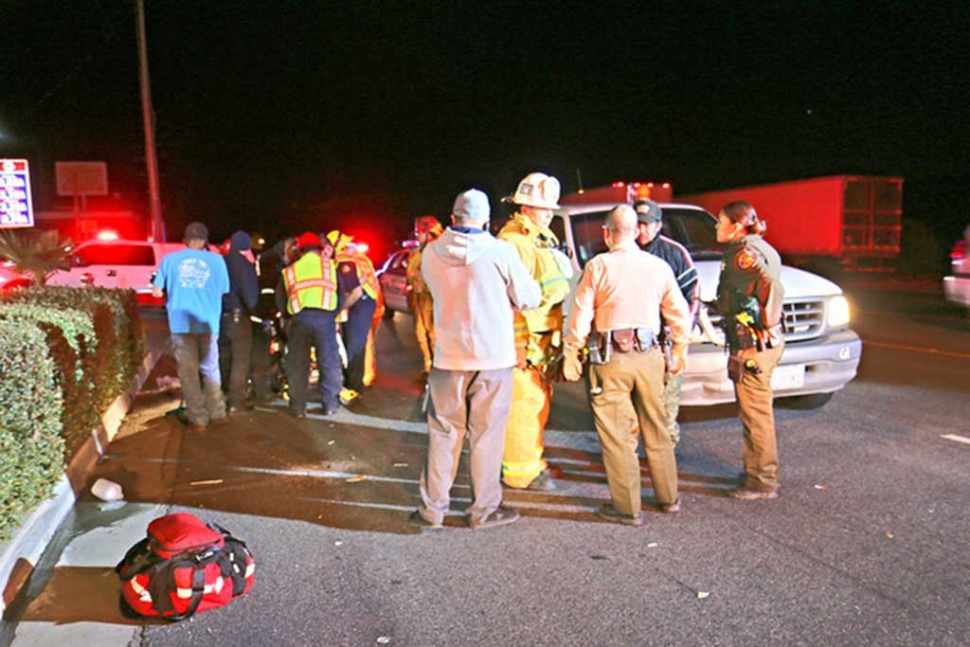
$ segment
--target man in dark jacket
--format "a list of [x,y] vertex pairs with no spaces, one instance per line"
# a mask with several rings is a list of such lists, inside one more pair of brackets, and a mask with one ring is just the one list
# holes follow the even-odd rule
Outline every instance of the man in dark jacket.
[[[699,306],[699,284],[698,275],[691,256],[684,246],[672,239],[662,235],[663,221],[662,209],[655,201],[647,199],[636,200],[633,206],[637,214],[638,224],[637,244],[641,249],[662,259],[671,267],[678,285],[689,307],[690,320],[689,324],[692,329],[696,319]],[[668,366],[663,397],[668,417],[668,430],[675,448],[680,440],[680,427],[677,420],[682,394],[683,373],[671,374]],[[666,334],[663,342],[667,343]]]
[[251,316],[257,305],[259,294],[258,278],[251,258],[251,237],[246,232],[238,231],[231,236],[229,250],[225,258],[230,281],[230,291],[223,296],[221,332],[219,339],[221,372],[223,376],[223,384],[227,385],[228,409],[229,414],[237,413],[247,408],[247,391],[253,335]]

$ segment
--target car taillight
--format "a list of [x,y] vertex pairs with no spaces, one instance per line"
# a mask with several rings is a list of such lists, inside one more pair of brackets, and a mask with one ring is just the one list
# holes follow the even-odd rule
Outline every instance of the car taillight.
[[960,261],[965,257],[966,253],[966,243],[965,239],[960,241],[956,242],[950,254],[951,260],[956,261]]

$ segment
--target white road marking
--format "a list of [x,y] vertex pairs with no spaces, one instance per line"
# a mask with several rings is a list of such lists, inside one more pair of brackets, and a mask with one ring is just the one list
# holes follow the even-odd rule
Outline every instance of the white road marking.
[[970,445],[970,438],[963,436],[952,434],[941,435],[941,438],[954,441],[956,442]]

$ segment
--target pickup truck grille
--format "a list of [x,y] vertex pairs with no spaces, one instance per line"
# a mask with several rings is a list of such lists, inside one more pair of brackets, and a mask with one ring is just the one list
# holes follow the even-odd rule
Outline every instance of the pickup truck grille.
[[802,301],[790,302],[786,301],[783,305],[783,314],[785,325],[785,338],[786,342],[800,341],[814,338],[820,335],[823,327],[825,311],[825,301]]
[[[822,299],[811,301],[786,301],[783,305],[783,314],[786,331],[784,335],[786,342],[796,342],[816,338],[821,334],[825,317],[825,303]],[[705,309],[701,316],[710,322],[711,340],[718,345],[724,345],[724,337],[721,327],[722,315],[710,312]]]

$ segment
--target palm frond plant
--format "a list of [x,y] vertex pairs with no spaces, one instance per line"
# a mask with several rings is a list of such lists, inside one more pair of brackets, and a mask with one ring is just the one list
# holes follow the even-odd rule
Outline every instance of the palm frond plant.
[[0,257],[12,263],[15,270],[29,277],[35,285],[44,285],[48,277],[57,269],[70,269],[70,256],[73,245],[69,238],[61,238],[58,231],[21,231],[6,229],[0,231]]

